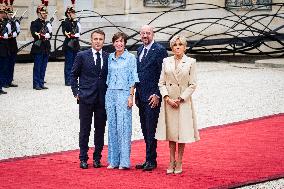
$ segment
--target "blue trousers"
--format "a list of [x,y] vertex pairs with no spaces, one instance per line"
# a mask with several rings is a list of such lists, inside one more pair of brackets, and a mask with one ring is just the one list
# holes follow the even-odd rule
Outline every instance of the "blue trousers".
[[49,54],[34,54],[34,59],[33,76],[33,87],[42,87],[44,86],[44,82],[45,74],[47,66]]
[[116,167],[120,166],[129,168],[130,166],[131,139],[132,129],[132,109],[127,108],[127,102],[129,95],[129,90],[116,90],[108,89],[106,93],[106,106],[108,125],[108,161],[111,166]]
[[64,71],[65,85],[70,85],[71,82],[70,81],[71,70],[76,56],[78,52],[77,51],[67,50],[65,52],[65,58]]
[[7,85],[7,75],[8,71],[9,57],[0,57],[0,90],[2,90],[2,87],[6,85]]
[[157,140],[155,139],[155,135],[159,116],[160,108],[160,103],[159,106],[155,108],[151,108],[148,102],[139,102],[138,106],[139,110],[139,112],[141,127],[146,145],[146,161],[151,163],[153,164],[157,164],[157,150],[156,152],[157,146]]
[[16,59],[16,57],[17,53],[14,53],[10,55],[9,58],[8,69],[7,74],[8,72],[7,76],[7,80],[6,84],[9,85],[12,83],[14,76],[14,70]]
[[91,131],[92,119],[93,117],[94,123],[94,143],[95,149],[93,155],[93,160],[97,161],[101,161],[100,160],[102,156],[101,154],[103,149],[104,143],[104,137],[106,122],[106,114],[105,105],[100,102],[98,98],[94,104],[86,104],[82,103],[79,99],[79,108],[80,126],[79,141],[80,153],[79,157],[81,161],[83,160],[87,161],[89,159],[88,155],[89,145],[88,147],[90,133]]

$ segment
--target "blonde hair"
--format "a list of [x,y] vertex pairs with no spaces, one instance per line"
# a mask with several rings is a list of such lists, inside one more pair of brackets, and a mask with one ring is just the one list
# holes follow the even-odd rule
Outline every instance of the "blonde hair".
[[172,49],[174,45],[178,39],[179,39],[183,46],[184,44],[185,48],[187,46],[187,42],[185,37],[181,35],[175,35],[170,41],[170,46]]

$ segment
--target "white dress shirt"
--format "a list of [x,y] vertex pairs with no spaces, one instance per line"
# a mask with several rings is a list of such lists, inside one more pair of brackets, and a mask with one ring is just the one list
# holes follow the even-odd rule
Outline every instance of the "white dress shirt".
[[[92,51],[95,64],[97,59],[97,54],[95,54],[99,51],[96,51],[96,50],[92,48]],[[101,63],[101,69],[103,66],[103,60],[102,53],[102,49],[98,52],[100,53]]]
[[140,62],[144,54],[144,49],[147,49],[147,55],[149,51],[150,50],[152,45],[154,42],[154,40],[152,40],[152,41],[149,45],[145,46],[144,47],[139,57],[139,60]]

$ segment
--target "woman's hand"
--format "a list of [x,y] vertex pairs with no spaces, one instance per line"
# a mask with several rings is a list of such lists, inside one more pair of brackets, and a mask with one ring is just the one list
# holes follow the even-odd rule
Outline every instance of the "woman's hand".
[[168,98],[166,99],[166,103],[170,105],[171,107],[175,109],[179,107],[179,102],[178,104],[175,100]]
[[132,108],[133,104],[133,95],[130,95],[128,98],[128,108]]

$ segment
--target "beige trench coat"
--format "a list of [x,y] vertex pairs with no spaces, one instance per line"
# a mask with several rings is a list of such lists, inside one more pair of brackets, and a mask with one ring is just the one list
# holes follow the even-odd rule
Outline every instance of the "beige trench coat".
[[163,59],[163,65],[161,74],[159,82],[159,87],[162,97],[168,96],[173,99],[180,97],[186,101],[181,103],[179,108],[175,109],[168,105],[163,99],[162,101],[155,139],[162,140],[174,141],[180,143],[187,143],[194,142],[200,139],[198,130],[196,124],[196,118],[193,105],[191,96],[195,90],[197,85],[196,80],[196,60],[185,55],[184,55],[181,62],[175,70],[175,61],[174,56]]

